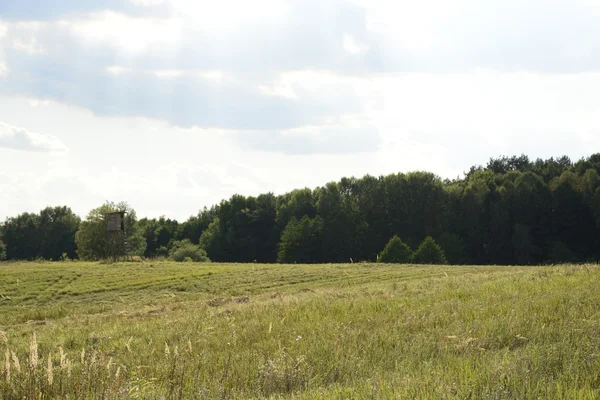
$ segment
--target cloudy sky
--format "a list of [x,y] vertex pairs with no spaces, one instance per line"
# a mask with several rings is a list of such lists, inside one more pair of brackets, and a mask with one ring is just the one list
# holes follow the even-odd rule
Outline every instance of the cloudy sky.
[[213,0],[0,0],[0,219],[51,205],[69,205],[82,216],[106,200],[126,200],[144,217],[168,216],[182,219],[235,193],[253,195],[270,191],[278,194],[299,187],[314,187],[345,176],[426,170],[454,178],[474,164],[485,164],[490,157],[525,153],[533,158],[567,155],[574,160],[600,151],[600,0],[396,0]]

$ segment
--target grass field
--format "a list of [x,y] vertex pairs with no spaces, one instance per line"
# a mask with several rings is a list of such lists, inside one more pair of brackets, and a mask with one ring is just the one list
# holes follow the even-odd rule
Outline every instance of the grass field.
[[580,399],[600,397],[600,270],[597,266],[515,267],[398,266],[374,264],[328,265],[233,265],[156,262],[109,264],[67,262],[63,263],[0,263],[0,398],[289,398],[391,398],[526,399],[549,398]]

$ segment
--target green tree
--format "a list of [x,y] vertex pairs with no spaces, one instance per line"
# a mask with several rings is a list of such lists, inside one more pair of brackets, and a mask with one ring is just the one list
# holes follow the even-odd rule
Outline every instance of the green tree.
[[[508,181],[505,186],[501,186],[497,187],[489,193],[488,199],[489,201],[486,218],[488,222],[487,237],[487,242],[485,245],[485,262],[499,264],[510,264],[514,262],[512,251],[511,239],[512,231],[511,232],[512,225],[511,204],[510,200],[514,186]],[[442,245],[450,262],[454,262],[444,246]]]
[[277,197],[276,202],[276,221],[281,230],[286,226],[292,217],[299,219],[305,216],[312,218],[316,216],[317,211],[316,206],[316,200],[315,195],[312,190],[308,188],[297,189]]
[[528,265],[533,263],[539,250],[532,241],[531,228],[525,225],[517,224],[514,229],[512,240],[513,249],[516,262],[521,265]]
[[47,207],[40,212],[39,223],[39,229],[40,245],[39,254],[43,259],[59,261],[65,253],[68,258],[75,258],[77,255],[76,251],[75,236],[81,221],[79,217],[68,207],[63,206],[61,207]]
[[[90,211],[86,218],[80,225],[80,227],[76,234],[75,240],[77,245],[77,252],[80,258],[84,260],[97,260],[110,258],[113,254],[113,245],[115,251],[118,256],[123,256],[127,252],[131,255],[143,255],[146,247],[146,243],[143,233],[138,225],[136,213],[127,203],[123,202],[116,204],[112,202],[107,202],[99,207]],[[108,213],[122,211],[126,212],[125,217],[125,240],[120,240],[117,235],[107,235],[105,215]],[[111,243],[111,239],[115,240]]]
[[0,240],[0,261],[7,259],[6,258],[6,247],[3,242],[4,241]]
[[[542,263],[545,259],[545,252],[556,235],[554,227],[556,218],[553,196],[547,183],[539,176],[531,172],[525,172],[514,181],[514,196],[512,200],[511,214],[513,218],[513,247],[516,263],[523,264]],[[515,238],[521,240],[522,244],[515,242]]]
[[144,257],[155,257],[161,255],[163,255],[164,249],[169,249],[172,243],[175,239],[179,224],[176,220],[167,219],[166,217],[162,216],[158,219],[150,219],[144,218],[137,222],[146,242],[146,249],[144,253]]
[[493,184],[494,174],[489,171],[475,171],[464,184],[465,185],[461,201],[453,212],[459,215],[459,231],[464,239],[468,263],[480,263],[485,261],[485,251],[488,238],[489,224],[489,219],[488,215],[489,211],[490,188]]
[[10,260],[33,260],[40,257],[40,219],[38,214],[32,213],[24,213],[15,217],[7,219],[4,225],[3,240],[6,247],[6,257]]
[[175,236],[177,240],[189,239],[193,243],[198,243],[203,232],[207,229],[210,224],[218,215],[218,207],[214,206],[210,208],[205,207],[195,216],[191,217],[183,223],[179,224]]
[[446,264],[447,262],[444,252],[442,249],[435,241],[432,237],[426,237],[415,252],[413,256],[415,262],[421,264]]
[[438,241],[446,257],[448,262],[452,264],[464,264],[464,243],[462,239],[456,234],[448,232],[445,232],[439,236]]
[[557,241],[552,244],[550,249],[548,257],[548,261],[555,263],[564,263],[573,262],[576,258],[573,252],[569,248],[566,244],[561,242]]
[[386,205],[386,195],[383,183],[383,177],[375,177],[367,175],[362,178],[355,181],[352,187],[352,196],[355,197],[354,203],[356,204],[355,218],[358,224],[356,233],[357,237],[356,241],[359,253],[358,260],[376,260],[379,253],[392,235],[389,222],[388,211]]
[[199,246],[194,244],[187,239],[182,240],[174,242],[170,252],[169,257],[172,261],[182,262],[189,259],[189,260],[197,262],[208,262],[210,261],[207,255],[206,251]]
[[255,260],[259,262],[270,263],[275,262],[277,258],[277,246],[279,239],[279,230],[276,221],[277,209],[276,202],[276,198],[272,193],[268,193],[257,196],[254,206],[249,212],[249,226],[250,234],[255,240],[256,251]]
[[358,243],[357,242],[357,228],[358,226],[357,209],[353,201],[350,189],[350,182],[342,180],[342,183],[330,182],[324,187],[317,190],[318,205],[317,210],[323,222],[323,227],[321,247],[322,247],[321,253],[322,261],[329,262],[348,262],[350,258],[358,259],[357,254]]
[[585,182],[572,171],[566,171],[559,177],[554,179],[551,184],[552,196],[554,201],[553,214],[552,212],[555,237],[549,239],[556,239],[563,243],[577,254],[577,258],[582,261],[595,252],[596,234],[597,230],[591,201],[587,203],[585,193]]
[[412,255],[412,251],[409,246],[404,243],[397,235],[394,235],[388,242],[384,248],[379,255],[378,261],[384,263],[407,263],[411,261]]
[[278,246],[278,261],[284,263],[291,263],[295,262],[304,263],[315,263],[321,261],[321,238],[323,230],[323,220],[318,216],[314,218],[310,218],[305,216],[299,220],[293,217],[286,226],[281,236],[281,240]]
[[20,259],[31,260],[39,258],[50,260],[60,260],[64,254],[73,259],[76,255],[75,234],[79,227],[80,219],[69,207],[47,207],[38,214],[32,213],[24,213],[12,218],[7,219],[3,229],[3,234],[8,259]]
[[201,249],[202,248],[206,251],[211,260],[216,261],[223,261],[226,259],[226,255],[223,249],[222,243],[224,242],[223,235],[221,228],[220,218],[216,217],[209,225],[205,231],[204,229],[199,241]]

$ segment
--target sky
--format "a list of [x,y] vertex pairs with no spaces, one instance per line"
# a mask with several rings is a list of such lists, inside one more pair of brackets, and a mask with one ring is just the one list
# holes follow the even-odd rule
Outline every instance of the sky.
[[127,201],[141,217],[166,216],[182,220],[234,194],[284,193],[295,188],[320,186],[346,176],[380,175],[426,169],[448,179],[461,176],[473,165],[485,165],[491,157],[526,154],[533,159],[567,155],[574,161],[600,150],[600,0],[389,0],[103,0],[68,0],[40,2],[36,0],[1,0],[0,5],[0,221],[23,212],[38,212],[46,206],[67,205],[82,217],[106,201]]

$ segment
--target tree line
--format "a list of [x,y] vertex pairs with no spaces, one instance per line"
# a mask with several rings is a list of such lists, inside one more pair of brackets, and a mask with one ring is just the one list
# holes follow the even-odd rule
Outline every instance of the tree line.
[[67,207],[48,207],[38,214],[26,213],[7,219],[0,227],[0,258],[60,260],[66,258],[99,259],[108,257],[103,213],[113,210],[127,210],[127,252],[141,256],[199,260],[209,259],[220,262],[311,263],[373,261],[424,262],[435,260],[457,264],[532,264],[597,261],[600,257],[600,153],[574,162],[567,157],[531,160],[526,155],[494,158],[484,166],[474,166],[460,178],[443,180],[434,174],[420,171],[375,177],[345,178],[314,189],[299,189],[277,196],[269,192],[255,197],[237,194],[181,222],[166,217],[137,219],[135,211],[125,203],[107,203],[92,211],[82,220]]

